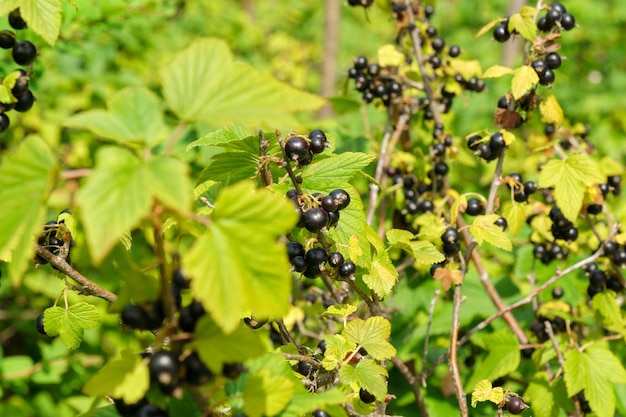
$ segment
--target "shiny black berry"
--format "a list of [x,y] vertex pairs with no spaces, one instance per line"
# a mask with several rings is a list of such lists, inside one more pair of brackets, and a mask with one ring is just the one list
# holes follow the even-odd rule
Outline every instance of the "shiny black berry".
[[512,414],[519,414],[525,409],[529,407],[526,405],[521,397],[511,396],[507,402],[506,405],[507,410]]
[[372,403],[376,400],[375,396],[366,390],[362,388],[361,388],[359,392],[359,397],[363,403]]
[[572,29],[576,26],[576,22],[574,16],[568,13],[563,13],[561,16],[561,25],[563,29],[568,31]]
[[323,355],[325,353],[327,345],[325,340],[323,339],[318,343],[317,347]]
[[563,289],[560,287],[554,287],[552,290],[552,297],[555,299],[561,299],[564,293]]
[[534,60],[531,64],[531,66],[535,71],[538,75],[541,75],[548,67],[544,59],[538,59]]
[[541,74],[539,74],[539,83],[542,85],[548,85],[552,84],[555,80],[555,73],[549,68],[548,68]]
[[366,57],[362,56],[359,56],[354,59],[354,68],[360,71],[365,70],[368,66],[368,62]]
[[304,138],[298,137],[291,137],[285,144],[285,152],[288,159],[298,161],[305,160],[310,152],[308,144]]
[[454,245],[452,244],[458,243],[460,236],[458,230],[452,227],[448,227],[441,236],[441,239],[444,244]]
[[295,272],[305,272],[308,266],[307,262],[304,256],[296,256],[292,258],[291,257],[290,262]]
[[213,377],[212,373],[200,358],[197,352],[193,352],[184,359],[183,363],[185,370],[185,379],[189,384],[194,385],[202,385],[208,383]]
[[461,51],[460,47],[456,45],[451,45],[448,52],[449,56],[454,58],[459,56],[461,52]]
[[587,207],[587,213],[589,214],[596,215],[601,213],[602,211],[602,205],[600,204],[589,204]]
[[163,385],[172,385],[177,380],[180,369],[180,363],[178,359],[178,355],[176,353],[169,351],[162,350],[155,353],[150,357],[150,361],[148,365],[151,379]]
[[11,12],[10,13],[8,17],[9,24],[13,29],[17,30],[21,30],[27,28],[27,24],[22,17],[19,8],[18,8],[16,9],[15,9]]
[[190,288],[190,280],[186,278],[181,268],[176,268],[173,273],[172,282],[177,288],[181,290],[188,289]]
[[114,406],[119,415],[123,417],[135,417],[141,408],[148,404],[147,399],[142,399],[138,402],[133,404],[127,404],[121,399],[113,399]]
[[305,249],[303,245],[299,242],[295,241],[291,241],[287,244],[287,248],[288,258],[291,259],[297,256],[304,256],[305,254]]
[[499,154],[506,146],[506,142],[505,142],[503,134],[500,132],[496,132],[490,136],[489,145],[491,149],[492,153],[494,153]]
[[442,51],[445,45],[445,40],[441,37],[436,37],[431,41],[431,45],[436,52],[438,52]]
[[0,48],[5,49],[12,49],[16,43],[16,36],[14,32],[7,30],[3,30],[1,31],[0,32]]
[[10,124],[10,120],[8,116],[4,113],[0,113],[0,133],[1,133],[7,130]]
[[306,256],[305,257],[307,265],[320,267],[320,265],[325,263],[327,259],[327,255],[324,249],[319,247],[315,247],[306,252]]
[[318,207],[310,209],[304,213],[304,226],[309,232],[316,233],[320,231],[329,224],[329,214],[323,209]]
[[312,414],[312,417],[330,417],[330,413],[329,415],[326,411],[320,409],[316,409]]
[[507,41],[510,37],[510,33],[509,31],[506,23],[501,23],[494,28],[493,35],[494,39],[498,42],[503,42]]
[[505,231],[507,229],[508,225],[508,224],[507,220],[503,217],[499,217],[494,223],[496,226],[500,227],[502,231]]
[[36,320],[36,327],[39,333],[47,336],[47,334],[44,328],[44,324],[43,322],[44,318],[44,314],[43,313],[39,315]]
[[345,262],[345,260],[342,254],[338,252],[331,252],[328,256],[328,257],[327,261],[330,266],[334,268],[338,268],[342,266]]
[[356,271],[356,265],[351,261],[346,261],[339,269],[339,275],[344,278],[346,278],[352,276]]
[[16,43],[12,50],[12,56],[15,63],[19,65],[26,66],[31,64],[35,60],[37,53],[36,47],[29,41],[21,41]]
[[338,206],[337,201],[332,195],[327,195],[322,199],[321,203],[321,207],[326,211],[329,213],[334,212],[338,210]]
[[553,52],[546,55],[545,60],[547,67],[551,69],[556,69],[560,67],[562,62],[560,55],[556,53]]
[[465,213],[471,216],[476,216],[484,213],[485,208],[483,203],[481,199],[475,198],[471,198],[467,200],[467,207],[465,211]]
[[332,193],[328,194],[330,195],[334,198],[337,203],[338,210],[342,210],[346,208],[350,203],[350,196],[345,190],[341,189],[336,189],[330,192]]
[[448,174],[449,170],[449,169],[448,165],[444,162],[437,162],[435,165],[434,170],[435,174],[439,176],[444,176]]

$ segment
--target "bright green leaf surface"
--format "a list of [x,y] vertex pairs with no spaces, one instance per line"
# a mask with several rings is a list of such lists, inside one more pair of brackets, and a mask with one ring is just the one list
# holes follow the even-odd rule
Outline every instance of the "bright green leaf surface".
[[470,227],[470,232],[474,237],[480,246],[483,242],[487,242],[498,248],[509,251],[512,251],[512,242],[506,233],[498,226],[494,222],[500,217],[494,213],[489,215],[483,215],[477,216]]
[[322,365],[327,370],[334,370],[338,365],[342,363],[346,355],[354,351],[356,347],[355,343],[347,339],[341,335],[329,335],[324,338],[327,345]]
[[76,349],[82,341],[84,330],[97,327],[100,321],[100,315],[96,307],[85,302],[81,302],[70,306],[69,308],[53,307],[46,309],[44,313],[44,327],[48,336],[53,336],[60,335],[62,341],[71,349]]
[[246,359],[260,355],[265,351],[264,346],[259,337],[253,330],[241,325],[228,334],[224,333],[216,323],[212,321],[210,316],[203,316],[196,325],[194,333],[196,337],[195,344],[200,357],[205,364],[215,373],[221,373],[223,363],[230,363],[241,362]]
[[331,191],[335,188],[341,188],[347,184],[360,171],[374,160],[374,156],[363,153],[346,152],[341,154],[332,156],[307,166],[303,169],[304,187]]
[[509,75],[514,74],[514,70],[508,67],[506,67],[499,65],[495,65],[490,67],[483,73],[483,78],[498,78],[505,75]]
[[87,395],[96,396],[110,395],[115,398],[121,398],[128,404],[133,404],[139,401],[145,394],[149,388],[150,380],[148,367],[142,360],[141,356],[135,353],[124,352],[122,357],[113,359],[106,364],[91,377],[84,386],[83,390]]
[[30,261],[33,257],[36,237],[42,230],[42,226],[44,222],[45,208],[44,202],[51,190],[55,171],[54,157],[49,147],[42,139],[32,137],[22,142],[15,152],[3,155],[3,159],[0,168],[0,201],[2,201],[2,214],[0,218],[0,259],[4,261],[11,261],[8,266],[9,275],[15,283],[19,282]]
[[538,404],[538,407],[532,407],[535,417],[551,417],[555,401],[554,396],[553,389],[550,385],[547,375],[543,372],[539,372],[533,376],[525,392],[524,396],[525,400],[530,402],[531,404]]
[[391,326],[389,321],[379,316],[369,317],[366,321],[357,318],[349,322],[342,332],[342,335],[347,339],[363,347],[373,359],[380,360],[389,359],[396,354],[396,350],[387,340],[390,336],[391,330]]
[[386,251],[382,250],[374,255],[369,268],[369,273],[362,276],[362,278],[366,285],[380,297],[383,298],[390,293],[398,279],[398,273],[390,259]]
[[431,265],[435,263],[442,262],[445,258],[431,242],[423,240],[414,240],[415,236],[411,233],[403,230],[393,229],[387,232],[386,236],[391,246],[397,247],[409,253],[415,258],[415,262],[425,265]]
[[144,87],[129,87],[118,92],[113,96],[108,104],[108,110],[95,109],[79,113],[67,119],[65,126],[89,130],[96,135],[119,142],[135,142],[144,143],[150,146],[154,146],[166,139],[166,132],[159,100],[154,94]]
[[537,84],[539,82],[539,78],[536,72],[532,67],[527,65],[523,65],[515,70],[511,85],[512,85],[511,89],[514,99],[518,100],[520,98],[527,92],[531,89],[533,85]]
[[387,385],[384,377],[387,377],[387,371],[371,359],[363,359],[355,365],[346,364],[340,368],[339,377],[342,384],[350,385],[355,389],[362,388],[374,395],[378,401],[384,400],[387,392]]
[[476,367],[470,379],[466,385],[473,386],[479,381],[483,379],[494,380],[516,370],[520,362],[520,352],[519,343],[516,337],[506,329],[489,335],[484,338],[484,344],[489,352],[483,363]]
[[249,416],[253,417],[272,416],[276,415],[283,410],[290,400],[294,390],[294,382],[286,377],[277,375],[271,375],[268,370],[264,369],[251,375],[247,379],[243,394],[244,404],[244,412]]
[[279,236],[295,225],[297,216],[290,201],[267,190],[257,190],[252,182],[243,181],[222,190],[218,197],[212,219],[214,224],[195,242],[193,247],[183,257],[183,264],[192,280],[192,292],[203,304],[224,331],[229,332],[235,329],[246,311],[252,311],[260,317],[279,317],[289,312],[289,296],[291,292],[291,275],[285,248],[275,240]]
[[278,81],[272,77],[257,71],[247,64],[234,62],[231,52],[224,41],[215,39],[202,39],[194,43],[188,48],[177,55],[173,61],[162,69],[161,74],[164,96],[171,109],[182,119],[188,122],[200,121],[209,124],[222,126],[231,123],[236,123],[257,128],[261,126],[298,126],[298,123],[290,113],[314,110],[322,106],[324,102],[320,97],[300,91]]
[[347,397],[336,388],[330,388],[332,389],[312,394],[310,393],[299,393],[294,395],[285,410],[281,413],[281,417],[299,417],[305,414],[310,414],[317,409],[323,409],[325,406],[330,405],[341,404],[347,401]]
[[0,16],[7,14],[14,9],[19,7],[21,16],[27,23],[29,28],[38,34],[51,45],[54,45],[59,35],[61,24],[61,0],[2,0],[0,3]]
[[519,13],[516,13],[510,16],[508,28],[511,33],[515,30],[526,40],[533,41],[536,35],[537,31],[537,27],[534,19],[532,15],[523,15]]

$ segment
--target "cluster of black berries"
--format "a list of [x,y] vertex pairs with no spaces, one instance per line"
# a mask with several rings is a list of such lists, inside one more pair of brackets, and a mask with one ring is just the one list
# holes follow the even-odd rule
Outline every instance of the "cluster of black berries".
[[[617,293],[624,293],[624,286],[617,273],[601,270],[597,263],[590,263],[585,268],[585,274],[588,278],[589,282],[587,289],[587,293],[591,299],[597,294],[607,290],[611,290]],[[604,255],[613,256],[618,252],[617,248],[613,254],[606,254]],[[626,252],[624,252],[624,256],[626,256]],[[608,244],[605,248],[609,246]]]
[[559,316],[555,316],[552,320],[544,316],[538,316],[536,321],[531,324],[530,328],[534,335],[536,336],[539,343],[543,343],[549,339],[549,335],[546,329],[545,323],[547,320],[550,324],[554,333],[555,334],[567,331],[567,325],[565,319]]
[[322,153],[328,145],[327,137],[323,131],[318,129],[314,129],[309,133],[308,138],[297,135],[292,136],[287,139],[284,146],[284,150],[286,157],[289,161],[295,161],[298,167],[309,165],[312,161],[314,154]]
[[[5,85],[11,86],[11,99],[6,102],[0,102],[0,133],[8,129],[11,121],[5,112],[12,110],[20,112],[26,112],[34,105],[35,98],[29,87],[30,72],[19,69],[8,75],[4,81]],[[23,66],[31,66],[35,59],[37,54],[36,47],[28,40],[18,41],[15,32],[8,30],[2,30],[0,33],[0,48],[5,49],[11,49],[13,61],[17,64]],[[11,12],[8,19],[11,27],[16,30],[26,29],[26,22],[21,18],[19,8]]]
[[533,256],[544,264],[546,265],[556,259],[565,259],[569,254],[569,250],[566,246],[561,246],[555,242],[539,242],[534,244],[533,251]]
[[[43,228],[43,233],[38,237],[37,242],[38,244],[43,246],[50,252],[57,256],[61,255],[67,263],[71,263],[71,248],[75,246],[75,240],[70,236],[69,244],[64,252],[61,254],[61,250],[65,245],[63,239],[63,234],[67,231],[62,229],[61,225],[65,225],[65,220],[55,221],[53,220],[46,223]],[[35,266],[49,263],[46,259],[37,254],[35,258]],[[59,216],[65,213],[71,214],[69,209],[65,209],[59,213]],[[54,265],[53,268],[57,269]]]
[[550,52],[542,58],[538,58],[531,62],[531,66],[535,71],[539,78],[539,83],[542,85],[551,85],[555,80],[555,75],[554,70],[560,67],[562,63],[562,60],[559,54],[555,52]]
[[484,139],[479,135],[473,135],[466,139],[468,148],[485,161],[492,161],[498,158],[502,153],[506,147],[506,143],[503,134],[500,132],[496,132],[488,137],[488,140]]
[[[388,168],[387,172],[392,177],[393,185],[396,186],[401,184],[404,192],[405,208],[402,212],[403,215],[412,215],[420,213],[432,212],[435,208],[433,200],[430,194],[432,187],[424,182],[418,181],[414,174],[400,174],[396,168]],[[438,178],[437,189],[441,190],[443,187],[443,182]]]
[[317,193],[310,195],[299,195],[296,190],[292,190],[287,191],[287,196],[294,204],[300,215],[300,218],[297,227],[305,227],[309,232],[316,233],[322,231],[323,229],[335,226],[339,222],[340,211],[348,207],[350,200],[349,194],[344,189],[336,189],[332,191],[327,195]]
[[303,245],[296,241],[290,241],[287,246],[288,257],[294,271],[302,273],[306,278],[317,278],[324,270],[326,264],[337,273],[339,278],[350,278],[356,271],[356,265],[351,261],[346,261],[341,253],[335,251],[328,253],[322,247],[314,247],[306,251]]
[[541,17],[537,20],[537,28],[543,32],[549,32],[556,28],[560,28],[568,31],[574,28],[576,24],[574,16],[568,13],[565,8],[561,3],[555,2],[550,5],[550,6],[545,15]]
[[360,92],[365,103],[370,103],[379,98],[385,106],[389,106],[392,100],[402,95],[403,88],[401,84],[395,80],[390,74],[385,74],[385,72],[377,63],[368,63],[367,57],[359,56],[354,59],[354,66],[348,70],[348,77],[354,80],[355,89]]
[[511,173],[506,176],[505,181],[509,189],[513,190],[513,197],[514,201],[519,202],[527,202],[530,195],[534,194],[538,189],[538,184],[533,181],[523,181],[522,175],[518,173]]
[[598,185],[602,193],[603,197],[605,197],[610,193],[618,197],[621,193],[621,175],[616,175],[607,177],[607,182]]
[[571,242],[575,241],[578,237],[578,230],[573,224],[570,220],[566,219],[559,208],[555,204],[550,211],[549,217],[552,221],[551,232],[555,239],[561,239],[566,241]]

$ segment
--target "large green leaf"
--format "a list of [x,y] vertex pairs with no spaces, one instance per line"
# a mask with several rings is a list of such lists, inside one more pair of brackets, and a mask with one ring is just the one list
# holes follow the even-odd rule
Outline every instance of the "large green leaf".
[[245,313],[251,311],[259,317],[276,318],[286,314],[290,309],[289,298],[291,291],[291,274],[284,246],[277,242],[277,237],[292,228],[298,219],[290,201],[265,189],[258,190],[252,181],[243,181],[222,190],[218,196],[212,216],[212,225],[183,257],[183,264],[192,281],[191,288],[195,297],[200,300],[222,329],[227,333],[233,331]]
[[158,144],[166,138],[166,132],[159,100],[154,94],[144,87],[129,87],[114,94],[108,104],[108,110],[90,110],[79,113],[67,119],[64,126],[85,129],[99,136],[119,142],[137,142],[153,146]]
[[390,293],[398,278],[398,273],[395,267],[391,261],[386,251],[382,250],[374,254],[369,269],[369,273],[363,274],[362,278],[365,284],[381,298],[385,297]]
[[520,362],[520,353],[519,342],[515,336],[507,328],[489,335],[484,338],[484,345],[489,352],[483,363],[475,369],[466,386],[473,386],[479,381],[483,379],[493,380],[506,375],[516,370]]
[[46,208],[45,203],[53,185],[53,180],[56,174],[54,157],[48,145],[40,138],[32,137],[23,141],[16,151],[5,156],[0,167],[0,201],[2,201],[2,214],[0,218],[0,260],[9,262],[8,271],[14,283],[18,283],[34,253],[34,244],[36,237],[42,230]]
[[314,110],[322,106],[324,102],[321,98],[286,85],[244,63],[234,62],[232,54],[225,42],[217,39],[201,39],[177,55],[172,62],[165,66],[160,72],[163,88],[163,93],[169,106],[178,117],[188,122],[195,122],[199,121],[218,126],[233,123],[254,127],[299,126],[297,120],[292,116],[293,112]]
[[341,154],[335,155],[307,166],[303,170],[302,176],[304,180],[304,186],[308,188],[313,188],[321,190],[328,189],[339,188],[347,185],[354,176],[373,161],[375,157],[369,154],[361,153],[346,152]]
[[59,335],[62,341],[71,349],[75,349],[79,347],[83,337],[84,329],[96,328],[100,321],[100,316],[95,306],[84,302],[81,302],[65,308],[56,306],[45,310],[43,323],[46,333],[50,336],[54,336]]
[[273,375],[266,369],[262,369],[248,377],[243,393],[244,405],[244,412],[251,417],[274,416],[281,412],[289,402],[294,390],[295,382],[285,376],[277,375]]
[[141,356],[135,353],[124,352],[121,357],[113,359],[106,364],[95,374],[90,378],[84,386],[83,390],[87,395],[96,396],[100,396],[109,395],[115,398],[123,399],[126,404],[134,404],[143,398],[149,387],[150,383],[149,371],[147,365],[142,361]]
[[537,417],[551,417],[555,401],[553,389],[550,385],[549,379],[545,372],[538,372],[532,378],[525,392],[524,399],[532,404],[541,405],[533,408],[534,415]]
[[500,216],[496,214],[491,214],[487,215],[483,215],[477,216],[470,227],[470,232],[480,246],[483,242],[487,242],[498,248],[508,251],[512,251],[512,242],[508,236],[499,226],[494,223]]
[[391,229],[385,234],[390,245],[402,249],[414,257],[417,263],[425,265],[431,265],[445,260],[445,256],[440,252],[439,252],[434,244],[425,240],[413,240],[417,237],[412,233],[405,230],[397,229]]
[[61,25],[61,0],[2,0],[0,3],[0,16],[8,13],[19,6],[21,16],[27,23],[29,28],[38,34],[50,44],[53,46],[58,38]]
[[342,366],[339,372],[340,381],[343,384],[351,386],[355,389],[362,388],[374,395],[378,401],[384,400],[387,392],[387,386],[385,377],[388,375],[386,370],[371,359],[362,359],[355,365],[346,364]]
[[181,162],[173,158],[156,157],[145,163],[130,151],[116,147],[103,147],[98,153],[96,159],[96,167],[78,194],[77,200],[80,207],[90,253],[95,261],[99,262],[127,231],[137,225],[140,220],[149,214],[154,198],[171,209],[184,212],[190,207],[192,195],[192,188],[186,175],[187,167]]
[[346,339],[351,341],[364,348],[373,359],[380,360],[391,359],[396,353],[396,349],[386,340],[390,337],[391,329],[391,325],[389,321],[382,317],[376,316],[371,317],[366,320],[359,319],[355,319],[349,322],[342,332],[342,334]]

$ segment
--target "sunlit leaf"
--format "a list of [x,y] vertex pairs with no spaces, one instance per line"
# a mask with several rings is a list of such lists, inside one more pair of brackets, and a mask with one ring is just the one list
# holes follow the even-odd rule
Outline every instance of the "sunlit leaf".
[[497,78],[505,75],[509,75],[514,74],[514,70],[508,67],[506,67],[499,65],[495,65],[490,67],[484,72],[483,77],[484,78]]
[[498,24],[501,22],[501,18],[496,18],[491,21],[483,26],[478,32],[475,37],[476,38],[477,38],[488,32]]
[[549,95],[541,102],[539,106],[540,112],[542,116],[541,121],[544,123],[551,123],[557,126],[561,125],[564,117],[562,108],[559,104],[554,95]]
[[399,51],[397,46],[392,44],[388,44],[379,48],[377,55],[378,57],[378,63],[381,67],[394,66],[399,66],[405,62],[405,57],[403,53]]
[[294,381],[283,376],[275,375],[271,375],[268,370],[264,369],[249,376],[246,382],[243,393],[244,407],[244,411],[249,417],[276,416],[289,402],[294,390]]
[[70,306],[66,308],[56,306],[46,309],[44,313],[44,327],[48,336],[54,336],[59,335],[62,341],[71,349],[76,349],[82,341],[84,330],[97,327],[100,321],[100,316],[96,307],[85,302],[81,302]]
[[506,329],[488,335],[484,337],[484,344],[489,353],[482,363],[480,367],[476,367],[468,383],[470,387],[483,379],[494,380],[516,370],[520,362],[520,351],[519,342],[516,336]]
[[141,356],[135,353],[128,352],[124,352],[122,356],[111,360],[95,373],[87,382],[83,388],[85,394],[96,397],[99,396],[109,395],[115,398],[123,399],[125,403],[130,404],[136,403],[143,398],[149,387],[150,381],[148,366],[142,360]]
[[515,100],[520,99],[526,93],[536,84],[539,82],[539,78],[536,72],[532,67],[527,65],[523,65],[514,71],[514,75],[511,86],[511,91]]
[[27,24],[29,29],[31,29],[52,46],[54,45],[59,36],[61,24],[61,14],[62,8],[61,0],[2,0],[0,3],[0,16],[4,15],[19,7],[21,16]]
[[[534,20],[533,15],[524,14],[516,13],[510,16],[509,21],[508,28],[510,32],[517,31],[525,40],[533,41],[537,33],[537,27]],[[536,14],[536,9],[534,11]]]
[[384,318],[378,316],[374,316],[364,320],[358,318],[350,321],[342,332],[342,335],[351,341],[364,348],[373,359],[380,360],[389,359],[396,354],[396,349],[386,340],[390,337],[391,331],[391,326],[389,321]]
[[472,392],[472,396],[471,403],[472,407],[476,407],[478,402],[486,401],[490,401],[497,404],[504,400],[504,392],[502,387],[492,387],[491,383],[488,379],[484,379],[477,382]]
[[351,386],[355,389],[362,388],[374,395],[378,401],[384,400],[387,390],[387,386],[385,378],[387,375],[387,371],[371,359],[364,359],[359,361],[356,365],[347,364],[341,367],[339,372],[339,376],[341,383]]
[[487,242],[498,248],[510,251],[512,250],[512,243],[509,237],[499,226],[494,223],[499,217],[497,214],[491,214],[487,215],[483,215],[477,216],[470,227],[470,232],[480,246],[483,242]]

